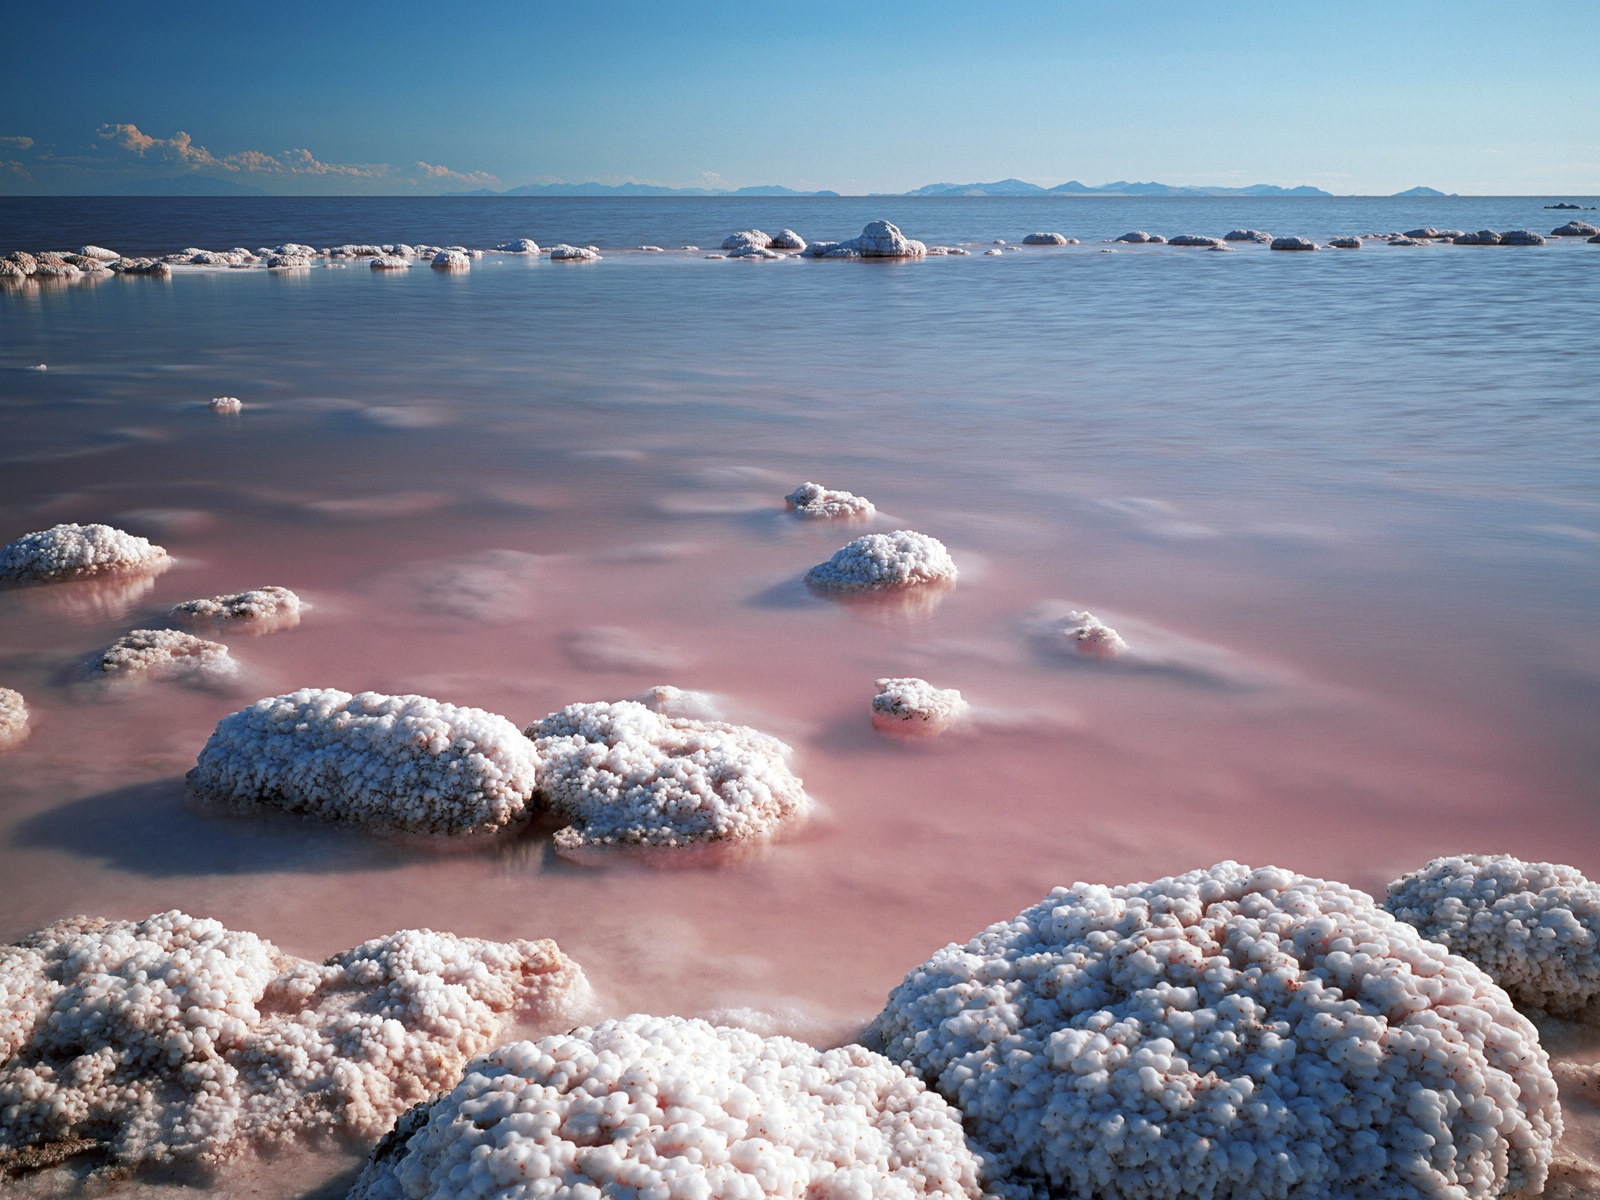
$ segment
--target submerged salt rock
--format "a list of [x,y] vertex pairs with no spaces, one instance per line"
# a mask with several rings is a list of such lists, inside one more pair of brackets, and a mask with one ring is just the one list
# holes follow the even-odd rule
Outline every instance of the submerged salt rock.
[[853,540],[836,552],[827,562],[814,566],[806,573],[805,581],[812,586],[824,590],[845,592],[912,587],[955,582],[957,569],[945,545],[930,536],[908,530],[896,530],[889,533],[868,534]]
[[535,747],[504,717],[415,695],[352,694],[333,689],[306,689],[261,700],[220,720],[185,781],[199,798],[247,809],[272,807],[403,831],[447,835],[497,832],[522,821],[530,812],[539,760]]
[[1410,231],[1406,231],[1402,236],[1414,239],[1433,239],[1442,236],[1439,230],[1430,226],[1425,226]]
[[865,1033],[864,1043],[909,1066],[963,1111],[966,1132],[997,1178],[1055,1196],[1182,1200],[1224,1196],[1271,1200],[1311,1197],[1376,1200],[1425,1195],[1480,1200],[1540,1189],[1563,1125],[1554,1081],[1536,1030],[1485,972],[1382,911],[1368,896],[1341,884],[1227,862],[1152,883],[1060,887],[1013,919],[992,925],[964,946],[949,945],[907,976]]
[[553,836],[558,854],[581,859],[586,851],[602,848],[658,849],[765,842],[803,823],[813,804],[787,763],[790,748],[776,739],[745,726],[662,715],[635,701],[572,704],[526,729],[539,751],[541,799],[555,818],[569,822]]
[[435,254],[431,261],[431,266],[436,269],[447,270],[469,270],[471,265],[471,258],[464,250],[444,249]]
[[1600,887],[1572,867],[1545,862],[1526,862],[1510,856],[1463,855],[1437,858],[1391,884],[1383,907],[1431,939],[1483,967],[1518,1003],[1564,1015],[1580,1014],[1600,998]]
[[768,235],[759,230],[748,230],[735,233],[724,239],[721,248],[725,251],[737,250],[746,247],[753,247],[764,249],[770,247],[773,239]]
[[1061,246],[1069,244],[1069,239],[1059,232],[1036,232],[1026,235],[1022,240],[1024,245],[1040,245]]
[[1289,236],[1276,238],[1271,241],[1269,248],[1276,251],[1315,251],[1319,249],[1318,245],[1312,240],[1301,237]]
[[601,257],[597,251],[588,247],[575,247],[570,245],[562,244],[551,249],[549,257],[554,261],[597,261]]
[[219,1162],[245,1149],[330,1132],[374,1139],[407,1108],[456,1083],[465,1064],[503,1036],[519,1013],[558,1027],[580,1015],[590,995],[582,970],[549,941],[494,942],[410,929],[364,943],[320,964],[288,955],[252,933],[230,931],[217,922],[170,910],[138,922],[76,917],[55,923],[0,951],[0,1107],[0,1176],[87,1150],[99,1151],[110,1170],[184,1161]]
[[876,680],[874,685],[877,690],[871,705],[873,726],[892,732],[925,735],[941,732],[954,723],[968,711],[969,706],[957,689],[940,689],[923,679],[912,677],[890,677]]
[[927,256],[969,256],[971,252],[964,248],[940,245],[929,245],[926,250]]
[[135,677],[200,681],[221,679],[235,675],[238,669],[226,646],[175,630],[136,629],[119,638],[89,661],[88,668],[91,675],[99,677]]
[[1588,237],[1600,234],[1600,228],[1580,220],[1573,220],[1551,231],[1549,236],[1560,237]]
[[81,578],[114,572],[153,572],[165,569],[172,562],[165,549],[147,540],[103,524],[58,524],[50,529],[26,535],[0,548],[0,581],[48,581]]
[[1362,240],[1358,237],[1334,237],[1327,242],[1331,248],[1346,249],[1362,249]]
[[1084,611],[1072,611],[1067,614],[1061,633],[1073,653],[1090,658],[1107,660],[1119,657],[1128,649],[1126,642],[1115,630],[1105,625],[1091,613]]
[[872,501],[847,491],[829,489],[808,480],[785,497],[787,508],[799,517],[826,519],[866,519],[876,511]]
[[727,252],[724,257],[728,259],[777,259],[785,256],[766,248],[753,245],[743,245]]
[[1546,245],[1546,238],[1532,231],[1524,229],[1504,231],[1500,235],[1500,243],[1504,245]]
[[409,269],[412,264],[411,258],[395,255],[384,255],[370,259],[370,269],[375,271],[388,270]]
[[29,717],[24,697],[20,692],[0,686],[0,753],[11,749],[27,738]]
[[375,1150],[350,1194],[350,1200],[453,1200],[461,1196],[655,1197],[691,1200],[979,1200],[981,1162],[968,1146],[958,1113],[890,1060],[855,1045],[822,1051],[800,1042],[685,1018],[635,1015],[531,1042],[513,1042],[469,1064],[457,1088],[405,1117]]
[[791,229],[785,228],[770,239],[769,248],[796,251],[803,251],[807,245],[805,239]]
[[214,398],[209,402],[208,406],[211,411],[224,414],[237,414],[243,409],[242,401],[236,397],[223,396]]
[[269,585],[261,588],[180,603],[169,610],[169,617],[177,624],[193,627],[209,625],[242,625],[261,632],[295,627],[300,620],[301,602],[297,594],[287,588]]
[[1223,241],[1241,241],[1262,244],[1269,244],[1274,240],[1270,234],[1256,229],[1234,229],[1225,234]]
[[1499,245],[1502,237],[1495,231],[1486,229],[1471,233],[1464,233],[1458,234],[1451,239],[1455,245]]
[[1182,247],[1225,248],[1224,239],[1197,235],[1179,235],[1168,239],[1168,245]]

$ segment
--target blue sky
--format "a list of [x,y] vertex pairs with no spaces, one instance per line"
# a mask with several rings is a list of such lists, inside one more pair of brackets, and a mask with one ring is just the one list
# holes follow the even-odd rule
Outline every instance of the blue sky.
[[594,0],[586,4],[484,0],[449,7],[420,0],[114,3],[61,1],[12,6],[0,107],[0,193],[140,192],[157,179],[215,179],[276,193],[426,193],[564,180],[732,187],[772,183],[853,193],[1015,177],[1042,184],[1138,179],[1177,184],[1308,183],[1334,192],[1384,194],[1422,183],[1457,193],[1600,194],[1600,30],[1592,0],[1349,0],[1343,3],[1153,0],[962,3],[822,0],[804,5],[714,0]]

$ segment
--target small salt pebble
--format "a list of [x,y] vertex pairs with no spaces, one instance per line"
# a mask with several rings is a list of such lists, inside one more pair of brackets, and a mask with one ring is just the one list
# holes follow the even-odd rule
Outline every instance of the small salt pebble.
[[212,399],[209,403],[209,409],[214,412],[225,414],[238,414],[242,408],[242,401],[236,397],[223,396]]
[[28,367],[28,370],[39,372],[45,371],[48,369],[46,364],[41,363]]

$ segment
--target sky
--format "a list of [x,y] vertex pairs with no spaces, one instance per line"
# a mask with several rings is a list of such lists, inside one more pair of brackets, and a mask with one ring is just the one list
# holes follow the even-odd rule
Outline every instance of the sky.
[[1600,195],[1600,30],[1592,0],[1273,0],[1088,0],[957,2],[941,0],[817,0],[801,5],[751,0],[465,0],[450,6],[427,0],[273,0],[57,0],[12,6],[5,23],[11,52],[0,85],[0,194],[114,194],[240,188],[276,194],[429,194],[560,181],[727,188],[773,184],[858,194],[1015,177],[1043,185],[1138,180],[1183,185],[1310,184],[1338,194],[1387,194],[1420,184],[1463,194]]

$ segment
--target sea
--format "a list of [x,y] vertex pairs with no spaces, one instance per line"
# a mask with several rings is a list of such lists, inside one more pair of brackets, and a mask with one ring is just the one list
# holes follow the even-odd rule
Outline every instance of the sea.
[[[1065,884],[1141,882],[1231,859],[1345,882],[1371,892],[1443,853],[1502,853],[1600,871],[1600,247],[1576,237],[1534,246],[1387,245],[1301,253],[1114,243],[1125,231],[1220,236],[1238,227],[1315,239],[1442,228],[1550,231],[1600,198],[881,198],[0,198],[0,252],[105,246],[125,254],[349,243],[596,245],[598,262],[487,253],[466,271],[372,270],[359,258],[293,271],[180,268],[171,276],[35,282],[0,289],[0,543],[63,522],[104,522],[160,542],[177,561],[160,577],[0,590],[0,684],[26,696],[31,734],[0,763],[0,942],[74,913],[132,920],[175,908],[258,934],[316,961],[396,929],[424,927],[495,939],[552,937],[588,971],[603,1017],[642,1012],[706,1015],[827,1045],[851,1041],[909,969]],[[820,815],[765,853],[722,865],[570,864],[540,834],[469,847],[432,845],[290,815],[223,815],[189,800],[183,780],[218,719],[258,699],[310,686],[420,694],[530,723],[572,702],[631,698],[660,683],[707,693],[721,717],[781,737]],[[163,628],[174,603],[271,584],[293,588],[308,606],[298,627],[260,636],[220,633],[241,668],[231,683],[96,682],[83,664],[131,628]],[[900,528],[939,538],[960,569],[953,589],[848,602],[806,588],[802,575],[857,535]],[[335,1145],[234,1162],[217,1174],[125,1181],[116,1195],[342,1196],[367,1147]],[[708,259],[740,229],[841,241],[877,218],[963,254],[899,261]],[[937,737],[896,738],[871,724],[876,681],[903,676],[961,691],[968,717]],[[863,524],[797,519],[783,497],[806,480],[868,497],[878,514]],[[1129,643],[1123,659],[1087,660],[1062,631],[1089,611]],[[1565,1153],[1596,1160],[1600,1115],[1574,1091]],[[1600,1060],[1600,1039],[1553,1025],[1548,1044],[1574,1065]],[[18,1194],[78,1195],[71,1174],[53,1172]],[[1021,246],[1034,231],[1060,231],[1077,245]]]

